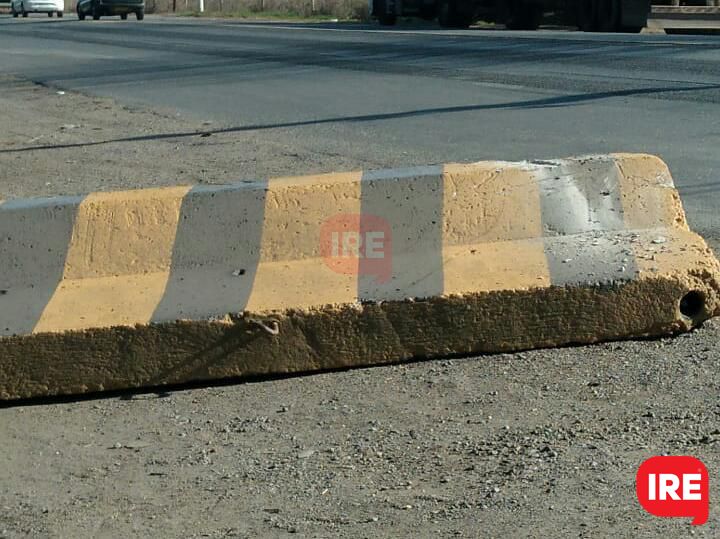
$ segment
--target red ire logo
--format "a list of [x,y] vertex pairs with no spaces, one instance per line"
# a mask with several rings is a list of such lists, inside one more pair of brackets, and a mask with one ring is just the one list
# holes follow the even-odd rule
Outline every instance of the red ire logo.
[[643,508],[652,515],[664,517],[693,517],[692,525],[702,525],[707,521],[709,510],[709,482],[707,469],[700,460],[689,456],[655,456],[643,462],[636,475],[636,491],[638,499]]
[[371,275],[375,276],[375,281],[380,284],[388,282],[392,276],[392,237],[389,223],[383,218],[367,214],[339,214],[328,219],[322,224],[320,232],[320,251],[326,265],[334,272],[344,274]]

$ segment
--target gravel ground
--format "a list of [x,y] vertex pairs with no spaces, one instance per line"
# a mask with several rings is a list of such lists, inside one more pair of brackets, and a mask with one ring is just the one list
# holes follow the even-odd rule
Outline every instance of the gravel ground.
[[[711,500],[719,500],[717,473],[720,468],[720,323],[713,320],[695,332],[673,338],[416,363],[204,388],[187,388],[165,393],[124,393],[93,399],[24,402],[0,407],[0,537],[285,537],[398,537],[594,537],[719,536],[720,509],[712,504],[708,525],[691,530],[686,519],[658,519],[642,512],[634,497],[634,475],[641,461],[656,454],[690,454],[703,460],[711,473]],[[223,126],[191,123],[170,111],[129,110],[108,100],[57,91],[14,79],[0,78],[0,197],[64,194],[147,185],[230,181],[248,177],[384,165],[316,154],[287,132],[203,134]],[[49,148],[24,151],[29,145]]]
[[367,167],[384,167],[391,163],[366,162],[360,163],[335,154],[320,153],[304,144],[295,131],[276,129],[271,132],[221,132],[226,127],[209,122],[194,122],[183,119],[175,111],[125,107],[111,99],[55,90],[17,78],[0,76],[0,198],[77,194],[93,191],[126,189],[135,187],[206,183],[226,183],[263,177],[301,174]]

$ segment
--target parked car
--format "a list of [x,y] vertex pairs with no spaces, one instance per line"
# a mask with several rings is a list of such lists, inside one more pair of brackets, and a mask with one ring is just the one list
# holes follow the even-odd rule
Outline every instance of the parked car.
[[138,20],[143,20],[145,11],[145,0],[78,0],[76,9],[79,20],[85,20],[86,16],[92,16],[93,20],[98,20],[102,16],[110,16],[119,15],[123,20],[127,19],[129,13],[134,13]]
[[64,0],[11,0],[10,5],[10,9],[13,17],[17,17],[20,15],[27,17],[29,13],[47,13],[49,17],[52,17],[53,13],[57,13],[57,17],[62,17],[64,12]]

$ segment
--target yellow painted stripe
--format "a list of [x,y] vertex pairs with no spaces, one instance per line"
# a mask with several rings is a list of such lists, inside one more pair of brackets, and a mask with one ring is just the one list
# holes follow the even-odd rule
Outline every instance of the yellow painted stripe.
[[149,322],[165,290],[167,282],[181,203],[190,187],[176,187],[125,192],[95,193],[85,198],[78,209],[68,250],[63,277],[35,327],[34,333]]
[[445,247],[444,258],[445,295],[487,292],[497,290],[525,290],[533,288],[550,286],[551,280],[542,239],[506,241],[471,245]]
[[[708,276],[717,271],[718,262],[710,249],[702,238],[691,231],[678,228],[669,227],[647,231],[634,232],[631,243],[635,256],[640,278],[664,276],[685,273],[692,267],[699,268],[706,267]],[[700,277],[700,270],[696,270]]]
[[539,190],[531,171],[501,163],[482,163],[445,165],[444,210],[444,294],[452,294],[503,289],[525,289],[550,285],[550,274],[544,250],[541,206]]
[[360,190],[361,172],[352,172],[297,178],[276,178],[268,181],[266,197],[260,261],[246,309],[250,311],[262,311],[328,304],[351,303],[357,301],[357,274],[338,273],[332,270],[321,256],[320,235],[322,225],[327,220],[340,215],[356,215],[360,213]]
[[265,262],[260,264],[246,310],[257,313],[288,309],[304,309],[326,305],[345,304],[357,302],[357,274],[342,274],[331,271],[321,258],[314,258],[287,262]]
[[539,190],[532,171],[520,168],[515,164],[496,162],[482,162],[469,164],[447,164],[444,168],[445,185],[444,190],[444,211],[445,221],[444,242],[447,246],[543,237],[541,206]]
[[615,154],[616,163],[621,173],[619,177],[625,227],[629,229],[642,229],[671,226],[688,229],[687,223],[678,192],[674,188],[671,174],[666,164],[656,156],[641,154]]
[[315,258],[320,256],[320,228],[327,219],[344,214],[360,214],[360,183],[362,172],[343,173],[293,178],[273,178],[268,181],[265,201],[264,222],[262,239],[261,262]]

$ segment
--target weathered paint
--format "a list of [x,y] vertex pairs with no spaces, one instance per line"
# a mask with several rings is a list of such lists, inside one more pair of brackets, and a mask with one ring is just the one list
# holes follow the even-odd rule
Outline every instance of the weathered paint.
[[[204,186],[93,194],[83,197],[3,202],[0,209],[0,398],[8,399],[156,385],[219,378],[379,364],[415,358],[506,351],[685,331],[720,311],[720,266],[702,239],[689,230],[667,166],[654,156],[620,154],[526,163],[487,162],[276,179],[225,186]],[[338,215],[373,216],[385,221],[392,233],[392,265],[388,281],[331,270],[322,257],[320,244],[323,222]],[[680,311],[681,300],[691,291],[702,300],[691,313]]]

